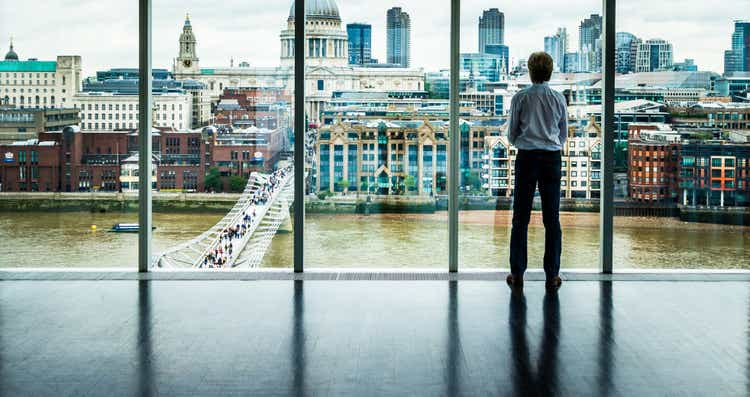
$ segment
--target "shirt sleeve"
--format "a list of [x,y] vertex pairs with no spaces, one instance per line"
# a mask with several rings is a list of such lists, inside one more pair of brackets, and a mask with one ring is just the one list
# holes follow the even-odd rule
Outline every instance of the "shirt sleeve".
[[568,133],[568,118],[567,107],[563,99],[561,103],[562,114],[561,118],[558,123],[559,131],[559,139],[560,145],[564,147],[567,139]]
[[514,146],[516,140],[520,134],[520,115],[519,96],[518,94],[513,96],[509,113],[510,114],[508,124],[508,134],[509,142]]

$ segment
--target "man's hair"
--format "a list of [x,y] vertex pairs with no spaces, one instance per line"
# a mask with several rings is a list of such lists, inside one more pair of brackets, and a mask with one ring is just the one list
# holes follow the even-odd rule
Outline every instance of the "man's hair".
[[535,52],[530,55],[527,63],[530,74],[531,81],[534,83],[542,83],[550,80],[553,69],[553,60],[551,56],[545,52]]

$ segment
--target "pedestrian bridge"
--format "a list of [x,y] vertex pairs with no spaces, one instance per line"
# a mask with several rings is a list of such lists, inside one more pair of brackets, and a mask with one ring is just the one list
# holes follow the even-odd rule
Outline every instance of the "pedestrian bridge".
[[293,168],[290,164],[270,174],[252,173],[247,185],[240,198],[229,212],[219,222],[196,238],[173,247],[157,255],[151,266],[161,268],[186,268],[223,269],[243,267],[259,267],[273,237],[283,224],[290,224],[289,208],[294,198],[294,175]]

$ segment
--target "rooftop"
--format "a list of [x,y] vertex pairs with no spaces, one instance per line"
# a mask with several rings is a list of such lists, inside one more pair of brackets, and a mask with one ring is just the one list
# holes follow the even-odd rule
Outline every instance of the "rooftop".
[[[138,97],[137,93],[125,93],[113,92],[91,91],[83,91],[75,94],[74,97],[78,98],[95,97]],[[189,95],[183,92],[164,92],[152,91],[152,96],[169,97],[177,97]]]
[[731,102],[727,103],[721,102],[703,102],[695,104],[691,108],[698,109],[715,109],[738,110],[750,110],[750,103]]
[[31,139],[27,140],[21,141],[16,141],[9,144],[6,146],[55,146],[57,142],[51,141],[40,141],[37,139]]
[[[317,18],[341,20],[338,7],[334,0],[307,0],[305,3],[305,16],[308,18]],[[295,16],[295,3],[293,0],[292,3],[289,14],[289,20],[294,20]]]
[[655,127],[655,130],[659,131],[668,132],[673,131],[671,125],[665,123],[651,122],[635,122],[629,124],[629,128],[647,126],[651,126]]
[[[551,86],[567,86],[571,85],[582,86],[590,86],[598,83],[601,79],[601,73],[553,73],[550,81],[548,84]],[[517,83],[521,85],[526,85],[531,84],[530,76],[528,74],[518,77]]]
[[[700,72],[676,71],[666,71],[664,72],[654,72],[634,73],[617,75],[615,79],[615,86],[619,89],[650,88],[669,88],[674,89],[678,88],[689,89],[710,89],[710,82],[712,78],[719,78],[718,74],[712,72],[698,71]],[[601,80],[592,86],[595,88],[601,88]]]
[[221,99],[217,106],[217,110],[240,110],[242,109],[237,99]]
[[[664,105],[657,102],[639,99],[638,100],[634,100],[615,102],[615,113],[653,113],[664,112]],[[574,105],[568,107],[568,112],[570,116],[574,116],[580,113],[585,114],[597,114],[601,113],[602,107],[601,105]]]
[[55,72],[57,63],[56,61],[47,61],[29,60],[25,61],[13,60],[4,60],[0,62],[0,72]]

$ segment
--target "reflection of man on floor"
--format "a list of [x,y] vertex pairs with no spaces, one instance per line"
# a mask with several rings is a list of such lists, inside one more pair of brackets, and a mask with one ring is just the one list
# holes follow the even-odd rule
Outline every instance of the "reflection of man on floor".
[[509,142],[519,148],[515,163],[515,182],[510,250],[510,260],[511,272],[507,279],[509,285],[519,287],[523,285],[523,276],[527,266],[527,236],[534,195],[538,184],[542,205],[543,221],[545,229],[545,243],[544,266],[547,288],[556,289],[562,284],[559,275],[561,247],[561,231],[559,215],[561,172],[561,151],[567,137],[567,113],[565,97],[560,93],[551,89],[548,84],[553,68],[553,60],[549,54],[542,52],[532,53],[528,60],[529,72],[533,85],[517,93],[512,99],[508,124]]
[[536,371],[534,371],[527,335],[527,302],[522,290],[516,289],[511,294],[509,313],[509,324],[513,362],[514,395],[538,395],[543,396],[550,395],[565,394],[561,387],[558,372],[558,349],[560,338],[560,311],[558,294],[553,291],[546,293],[543,299],[543,315],[542,332]]

